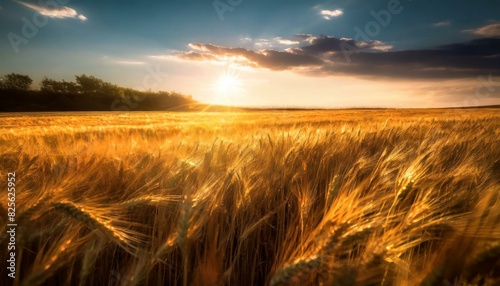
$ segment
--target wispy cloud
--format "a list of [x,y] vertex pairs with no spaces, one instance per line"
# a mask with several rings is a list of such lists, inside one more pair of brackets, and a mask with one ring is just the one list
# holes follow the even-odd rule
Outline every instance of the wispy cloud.
[[434,23],[433,26],[436,27],[441,27],[450,26],[451,24],[451,22],[449,21],[442,21],[440,22]]
[[293,37],[293,38],[301,42],[307,42],[312,43],[316,37],[311,34],[298,34]]
[[243,37],[239,39],[241,40],[240,41],[244,43],[250,43],[254,40],[252,38],[248,37]]
[[75,10],[69,7],[65,6],[59,6],[53,7],[38,5],[33,3],[21,1],[16,1],[16,2],[39,13],[40,14],[51,18],[55,18],[60,19],[69,18],[78,19],[82,21],[86,21],[87,17],[82,14],[80,14]]
[[333,10],[322,10],[320,11],[320,15],[322,15],[324,19],[329,20],[330,20],[333,18],[341,16],[344,13],[342,9],[337,9]]
[[119,59],[111,57],[105,55],[102,58],[106,63],[110,64],[129,65],[143,65],[147,64],[147,63],[143,61],[139,61],[132,59]]
[[273,39],[280,44],[285,45],[296,45],[300,44],[300,42],[295,40],[290,39],[286,39],[279,37]]
[[474,34],[479,36],[486,37],[491,37],[495,38],[496,37],[500,37],[500,23],[495,23],[474,29],[470,29],[462,31]]
[[[270,39],[265,38],[261,38],[253,39],[249,37],[241,37],[240,42],[246,47],[254,47],[260,49],[272,49],[281,48],[284,46],[289,46],[298,45],[301,43],[301,39],[293,38],[289,38],[277,37]],[[192,48],[194,47],[189,47]]]
[[122,60],[118,60],[116,61],[115,62],[115,63],[125,65],[144,65],[147,63],[140,61],[130,61]]
[[255,40],[255,46],[259,47],[260,48],[271,48],[273,45],[273,43],[267,39],[263,38],[260,38]]

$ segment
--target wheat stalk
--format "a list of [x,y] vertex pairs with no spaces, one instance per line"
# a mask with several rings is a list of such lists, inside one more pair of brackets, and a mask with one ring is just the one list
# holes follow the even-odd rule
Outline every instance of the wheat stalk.
[[103,241],[104,240],[93,238],[93,240],[89,241],[86,246],[86,250],[83,257],[79,280],[79,285],[82,286],[86,285],[86,281],[91,274],[94,269],[99,255],[105,244]]
[[177,243],[183,251],[183,285],[187,286],[188,282],[189,255],[188,234],[189,229],[192,210],[192,200],[190,192],[185,195],[183,204],[182,205],[182,212],[179,221],[179,227],[177,233]]
[[76,253],[75,249],[80,245],[83,239],[77,240],[74,234],[67,237],[62,236],[60,240],[46,253],[40,252],[35,260],[35,261],[39,263],[35,263],[33,268],[24,280],[23,278],[22,285],[30,286],[35,285],[41,285],[59,269],[65,265]]
[[88,209],[74,203],[67,201],[61,202],[53,202],[52,205],[55,209],[64,213],[70,217],[84,223],[90,230],[99,232],[107,238],[121,246],[127,251],[132,252],[136,248],[133,243],[139,242],[138,238],[132,236],[137,234],[135,233],[128,234],[126,231],[112,225],[110,221],[94,214]]
[[172,252],[175,248],[178,235],[179,234],[175,233],[170,237],[168,238],[166,242],[161,245],[161,246],[156,252],[153,260],[156,261],[163,261],[165,260],[167,255]]
[[165,195],[161,196],[155,195],[144,195],[146,196],[142,196],[128,200],[120,204],[126,208],[130,208],[145,205],[162,205],[167,204],[171,202],[179,201],[180,197],[181,196],[169,196]]

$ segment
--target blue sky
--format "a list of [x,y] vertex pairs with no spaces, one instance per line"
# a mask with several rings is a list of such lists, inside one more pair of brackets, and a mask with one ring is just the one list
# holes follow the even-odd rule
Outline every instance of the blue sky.
[[376,106],[412,107],[452,106],[500,103],[500,58],[494,50],[500,50],[500,1],[419,1],[415,0],[353,1],[230,0],[210,1],[96,1],[62,0],[19,1],[3,0],[0,4],[0,50],[0,74],[15,72],[29,74],[37,82],[44,77],[71,80],[75,74],[91,74],[120,85],[139,89],[170,90],[192,94],[195,99],[213,103],[260,106],[304,106],[327,107]]

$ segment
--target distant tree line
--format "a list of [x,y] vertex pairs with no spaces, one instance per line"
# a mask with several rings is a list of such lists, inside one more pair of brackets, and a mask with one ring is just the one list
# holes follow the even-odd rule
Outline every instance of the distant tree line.
[[31,90],[33,80],[27,75],[12,73],[0,77],[0,112],[20,111],[118,111],[135,110],[140,111],[169,110],[175,109],[184,110],[191,104],[196,103],[191,97],[174,92],[146,92],[118,86],[89,75],[77,75],[74,82],[69,82],[64,80],[58,81],[46,77],[41,81],[39,90]]

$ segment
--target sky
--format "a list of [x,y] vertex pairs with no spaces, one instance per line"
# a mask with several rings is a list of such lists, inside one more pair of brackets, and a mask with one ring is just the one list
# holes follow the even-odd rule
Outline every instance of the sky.
[[0,0],[0,75],[13,72],[31,75],[36,90],[44,76],[58,80],[74,80],[74,75],[89,74],[121,86],[144,90],[166,90],[192,95],[194,99],[206,103],[244,106],[334,108],[365,107],[455,107],[500,104],[500,0],[473,1],[459,0],[426,1],[420,0],[363,0],[317,1],[293,0],[172,0],[168,1],[94,0]]

